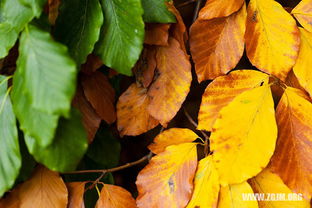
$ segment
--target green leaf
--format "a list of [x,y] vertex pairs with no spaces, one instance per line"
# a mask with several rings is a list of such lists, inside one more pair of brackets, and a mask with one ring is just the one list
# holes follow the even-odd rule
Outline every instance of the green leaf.
[[0,58],[7,56],[8,52],[14,45],[18,37],[18,34],[22,31],[26,24],[32,20],[34,16],[31,9],[25,6],[18,1],[20,0],[1,0],[0,5]]
[[29,25],[28,29],[23,32],[20,39],[19,54],[17,62],[17,70],[22,77],[24,84],[24,90],[31,100],[32,106],[34,108],[50,114],[62,115],[66,116],[69,112],[71,103],[76,87],[76,80],[77,72],[75,62],[70,57],[65,46],[54,41],[48,32],[42,30],[32,25]]
[[39,17],[45,4],[47,0],[19,0],[20,2],[21,3],[31,8],[33,12],[36,17]]
[[68,46],[70,55],[75,59],[77,64],[79,65],[85,62],[88,54],[92,53],[95,43],[99,39],[101,27],[103,23],[103,16],[102,12],[101,5],[98,0],[67,0],[62,2],[60,13],[58,17],[56,22],[55,35],[58,40]]
[[121,147],[119,141],[115,138],[107,127],[105,128],[100,128],[100,129],[97,133],[94,140],[90,146],[89,147],[87,154],[87,156],[96,162],[103,165],[106,168],[110,168],[114,167],[118,165]]
[[11,102],[9,95],[8,97],[7,81],[6,77],[0,75],[0,148],[1,146],[0,155],[0,197],[8,190],[13,186],[16,179],[19,173],[21,166],[21,158],[19,146],[15,115],[14,115]]
[[25,141],[30,153],[32,154],[37,161],[43,164],[50,169],[56,171],[60,172],[64,172],[73,171],[85,153],[87,149],[88,145],[87,140],[87,136],[84,128],[81,122],[81,119],[79,111],[75,109],[72,109],[70,119],[61,118],[58,126],[54,140],[52,144],[45,148],[40,147],[37,143],[35,139],[25,134]]
[[142,0],[142,4],[144,9],[144,13],[143,18],[144,22],[155,23],[175,23],[176,21],[174,14],[171,13],[168,9],[166,5],[164,0]]
[[144,23],[142,18],[143,12],[142,6],[140,0],[101,0],[104,16],[104,25],[102,29],[100,39],[96,46],[96,52],[102,60],[106,66],[110,67],[123,74],[127,75],[131,75],[132,73],[131,69],[139,58],[143,46],[144,34]]

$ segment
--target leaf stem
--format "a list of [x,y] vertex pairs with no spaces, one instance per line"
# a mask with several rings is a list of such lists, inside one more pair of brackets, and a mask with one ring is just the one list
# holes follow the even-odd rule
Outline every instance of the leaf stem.
[[194,12],[193,21],[193,23],[196,21],[200,8],[202,1],[203,0],[197,0]]

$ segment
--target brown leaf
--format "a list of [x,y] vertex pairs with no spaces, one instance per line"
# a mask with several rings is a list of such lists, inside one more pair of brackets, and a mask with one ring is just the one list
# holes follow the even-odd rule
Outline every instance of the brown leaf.
[[198,19],[207,20],[211,20],[209,19],[224,17],[228,16],[237,11],[241,8],[244,2],[244,0],[230,0],[226,1],[218,0],[207,0],[205,5],[201,10],[199,13],[199,15]]
[[68,200],[68,193],[65,184],[59,174],[48,169],[40,165],[35,171],[31,178],[22,184],[19,188],[20,208],[66,208]]
[[17,187],[10,192],[4,197],[0,199],[0,208],[20,208],[20,201],[18,195],[18,187],[20,186]]
[[69,197],[68,208],[85,208],[84,201],[84,194],[85,186],[86,182],[69,182],[71,183],[66,183],[68,190],[69,193]]
[[137,207],[135,201],[131,195],[128,191],[118,186],[106,184],[102,188],[100,196],[96,204],[96,208],[135,208]]
[[298,80],[293,71],[292,69],[288,74],[286,79],[285,82],[288,86],[299,89],[303,91],[305,91],[303,87],[300,84]]
[[78,85],[78,87],[75,96],[73,100],[73,106],[80,110],[82,117],[83,124],[86,130],[87,130],[89,144],[90,143],[92,142],[101,122],[101,119],[87,100],[85,96],[81,85]]
[[93,54],[89,54],[91,55],[88,55],[86,63],[84,63],[81,67],[81,71],[86,74],[90,74],[89,75],[96,71],[98,69],[103,65],[103,63],[99,57]]
[[85,75],[82,80],[82,84],[86,98],[91,104],[99,116],[109,124],[115,122],[116,118],[116,114],[114,104],[115,97],[115,93],[106,76],[102,73],[98,71],[96,72],[95,72],[91,75]]
[[156,67],[156,50],[154,46],[145,46],[139,60],[138,61],[133,69],[134,73],[136,77],[137,83],[146,88],[150,85],[153,80]]
[[198,20],[191,26],[190,33],[190,48],[193,60],[194,60],[197,77],[199,82],[209,79],[213,79],[220,75],[224,75],[236,66],[243,54],[244,48],[244,39],[246,16],[246,8],[244,5],[239,11],[228,17],[212,19],[213,20]]
[[148,112],[164,126],[174,117],[180,108],[186,97],[190,89],[191,82],[192,78],[191,71],[191,66],[189,60],[185,55],[181,49],[178,42],[174,38],[169,38],[169,46],[158,46],[156,54],[157,68],[158,78],[153,82],[148,91],[148,94],[151,100],[148,108]]
[[308,97],[301,91],[297,89],[288,87],[285,91],[278,105],[276,114],[278,129],[278,135],[277,146],[273,157],[271,160],[271,167],[282,179],[287,186],[297,193],[303,193],[307,198],[311,198],[312,193],[312,119],[311,115],[312,109],[312,105]]
[[58,15],[58,10],[61,3],[61,0],[48,0],[48,13],[49,11],[48,18],[51,25],[54,25]]
[[147,89],[139,87],[134,83],[120,96],[117,105],[117,126],[121,136],[126,135],[135,136],[143,133],[157,126],[160,123],[155,119],[148,113],[147,108],[150,102],[150,98],[147,95]]
[[159,45],[164,46],[168,45],[168,41],[170,24],[151,23],[146,23],[145,28],[145,38],[144,42],[145,44],[154,45]]

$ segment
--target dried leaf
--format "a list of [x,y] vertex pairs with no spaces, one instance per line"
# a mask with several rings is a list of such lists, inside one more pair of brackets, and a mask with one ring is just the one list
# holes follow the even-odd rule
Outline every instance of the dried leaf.
[[86,97],[93,107],[99,116],[109,124],[114,123],[116,119],[116,114],[114,104],[115,96],[115,92],[113,88],[110,84],[106,76],[102,73],[98,71],[89,76],[85,75],[82,80],[82,84],[84,91]]
[[[250,180],[249,182],[253,189],[255,193],[259,193],[264,194],[264,199],[272,199],[270,200],[261,200],[257,203],[259,203],[259,208],[270,208],[274,207],[279,208],[310,208],[309,201],[302,199],[295,200],[295,196],[293,192],[285,185],[278,175],[275,174],[268,169],[264,169],[260,174]],[[287,199],[289,195],[294,197],[291,199]],[[281,200],[276,200],[277,197],[282,197]],[[286,200],[283,200],[284,196]]]
[[261,70],[274,75],[283,80],[285,80],[288,73],[294,65],[298,55],[300,40],[299,35],[299,31],[294,20],[289,13],[287,13],[280,4],[273,0],[251,0],[248,6],[247,12],[248,14],[247,18],[245,40],[246,38],[246,49],[247,55],[252,64]]
[[66,184],[68,189],[69,195],[68,204],[68,208],[85,208],[84,201],[84,196],[85,186],[86,182],[71,182]]
[[102,189],[101,192],[100,196],[96,204],[96,208],[135,208],[137,207],[135,201],[131,195],[128,191],[120,187],[113,185],[105,184]]
[[205,91],[203,95],[201,104],[198,116],[198,129],[202,130],[211,131],[213,125],[215,121],[218,117],[220,110],[227,105],[238,95],[245,91],[253,88],[258,87],[263,84],[267,84],[269,79],[268,75],[254,70],[238,70],[232,72],[228,75],[218,77],[209,84]]
[[187,207],[185,208],[196,208],[200,207],[205,208],[217,208],[219,189],[219,184],[218,175],[213,163],[212,158],[212,156],[208,156],[200,161],[196,172],[194,184],[194,189],[192,197]]
[[279,136],[278,134],[277,146],[274,155],[271,160],[271,169],[278,174],[287,186],[295,192],[304,194],[308,198],[310,198],[312,194],[312,156],[311,158],[312,150],[312,119],[311,115],[312,109],[312,105],[303,92],[298,89],[287,87],[278,105],[276,114]]
[[182,144],[168,146],[165,151],[153,157],[150,162],[139,174],[136,182],[139,194],[137,200],[137,204],[139,208],[149,207],[158,208],[163,208],[167,207],[174,208],[178,208],[186,206],[191,196],[193,188],[193,179],[195,174],[197,163],[197,158],[196,143],[184,143]]
[[90,75],[98,69],[103,65],[103,63],[99,57],[93,54],[89,54],[91,55],[88,55],[86,63],[85,63],[81,66],[81,70],[82,72]]
[[18,190],[19,186],[17,187],[10,192],[4,197],[0,199],[0,208],[20,208],[20,201],[18,197]]
[[147,147],[153,152],[153,153],[158,154],[164,151],[165,151],[166,147],[170,146],[171,145],[177,145],[183,143],[191,142],[195,141],[198,137],[198,135],[189,129],[179,128],[172,128],[165,131],[164,131],[156,136],[152,144]]
[[67,201],[68,193],[65,184],[59,174],[55,172],[49,170],[43,166],[39,166],[35,171],[31,178],[27,181],[22,184],[19,188],[20,208],[35,208],[33,207],[40,208],[67,208]]
[[147,23],[145,27],[145,38],[144,43],[146,44],[153,45],[157,45],[164,46],[168,45],[169,32],[170,24],[149,23]]
[[160,123],[155,119],[148,113],[147,108],[150,102],[150,98],[147,95],[147,89],[138,87],[134,82],[120,97],[117,104],[117,126],[121,136],[126,135],[135,136],[143,133],[157,126]]
[[213,152],[213,158],[220,176],[220,184],[224,186],[228,184],[240,183],[254,176],[262,170],[268,163],[274,151],[277,134],[277,130],[274,112],[274,105],[271,93],[270,86],[266,84],[266,85],[246,91],[234,98],[232,102],[221,110],[218,118],[214,124],[212,129],[212,133],[210,138],[211,144],[211,149]]
[[312,53],[312,33],[308,32],[302,28],[298,28],[300,29],[300,33],[301,41],[299,54],[295,65],[293,69],[293,71],[297,78],[301,86],[312,96],[312,74],[310,70],[310,68],[312,65],[312,61],[311,57]]
[[244,208],[258,208],[258,204],[257,201],[249,200],[245,200],[243,199],[243,195],[253,194],[253,190],[247,182],[244,182],[240,184],[234,184],[223,187],[221,187],[220,191],[218,208],[227,208],[231,207]]
[[148,94],[151,100],[148,106],[148,112],[164,126],[174,117],[180,108],[186,97],[190,89],[192,79],[191,70],[191,66],[189,60],[185,55],[181,49],[178,42],[174,38],[169,38],[169,46],[161,46],[157,48],[156,56],[158,73],[159,74],[157,78],[150,87],[148,91]]
[[215,18],[225,17],[228,16],[237,11],[241,8],[244,3],[244,0],[231,0],[227,1],[213,0],[208,0],[205,5],[201,10],[199,13],[199,15],[198,19],[205,20],[209,20]]
[[61,3],[61,0],[48,0],[48,12],[49,10],[48,18],[51,25],[54,25],[58,15],[58,10]]
[[197,20],[192,26],[190,30],[190,48],[193,60],[194,60],[197,77],[199,82],[209,79],[213,79],[220,75],[224,75],[236,66],[243,54],[244,48],[244,39],[246,16],[246,8],[244,5],[239,11],[228,17],[212,19],[213,20]]
[[312,0],[301,0],[300,2],[291,12],[303,27],[310,32],[312,32]]
[[305,91],[305,90],[300,84],[298,80],[293,71],[292,69],[287,76],[286,80],[285,81],[286,84],[291,87],[299,89],[303,91]]

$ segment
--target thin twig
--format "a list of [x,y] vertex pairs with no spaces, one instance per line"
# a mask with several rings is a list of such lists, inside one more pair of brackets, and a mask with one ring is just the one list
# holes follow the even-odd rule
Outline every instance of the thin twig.
[[203,0],[197,0],[194,12],[193,21],[193,23],[196,21],[200,8],[202,1]]
[[178,5],[177,4],[177,8],[180,8],[188,5],[192,3],[196,2],[196,0],[191,0],[184,2]]

